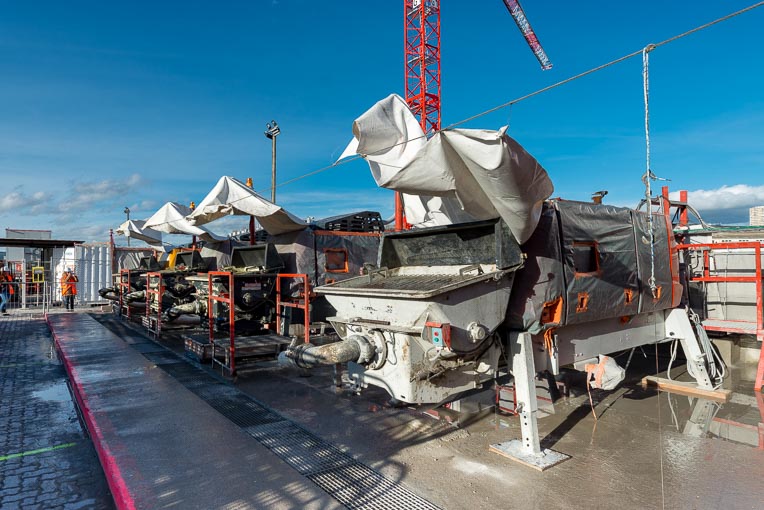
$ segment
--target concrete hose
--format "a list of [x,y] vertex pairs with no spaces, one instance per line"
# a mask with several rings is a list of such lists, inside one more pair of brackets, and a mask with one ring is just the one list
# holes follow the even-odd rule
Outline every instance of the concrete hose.
[[301,344],[284,351],[279,357],[280,364],[302,368],[311,368],[321,365],[332,365],[342,363],[353,362],[362,364],[368,362],[374,357],[375,349],[373,343],[361,335],[352,335],[343,341],[319,346],[308,344]]
[[137,301],[141,302],[145,302],[146,298],[145,291],[136,291],[128,293],[124,297],[124,301],[129,305]]
[[206,301],[202,300],[196,300],[194,301],[174,306],[167,310],[165,317],[168,322],[172,321],[185,314],[202,316],[206,314],[207,310]]
[[117,290],[113,287],[107,287],[97,290],[101,298],[114,301],[119,301],[119,294]]

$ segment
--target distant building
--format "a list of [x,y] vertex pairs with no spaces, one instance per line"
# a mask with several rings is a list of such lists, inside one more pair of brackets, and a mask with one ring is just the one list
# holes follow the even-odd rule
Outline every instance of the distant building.
[[[5,239],[12,239],[39,240],[51,240],[51,230],[45,230],[13,229],[5,228]],[[32,261],[40,259],[40,249],[26,246],[5,247],[6,254],[4,258],[7,260],[21,261],[22,260]]]
[[764,226],[764,206],[756,206],[749,209],[749,219],[750,217],[749,226]]

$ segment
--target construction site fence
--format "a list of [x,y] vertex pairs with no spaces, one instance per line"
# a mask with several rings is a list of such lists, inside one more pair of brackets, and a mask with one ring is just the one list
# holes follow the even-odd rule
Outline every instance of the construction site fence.
[[75,306],[87,306],[95,304],[105,304],[98,291],[102,288],[111,285],[111,256],[107,244],[101,246],[76,246],[72,248],[57,248],[53,250],[51,260],[40,261],[20,260],[5,260],[4,264],[13,281],[3,282],[4,290],[9,297],[8,308],[55,306],[62,304],[63,296],[61,278],[67,268],[73,271],[79,281],[70,283],[76,288]]

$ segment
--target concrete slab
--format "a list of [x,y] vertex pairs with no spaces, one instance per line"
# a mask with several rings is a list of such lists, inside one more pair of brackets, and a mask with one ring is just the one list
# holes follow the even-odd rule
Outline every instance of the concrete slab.
[[342,508],[339,504],[295,471],[126,343],[85,314],[60,314],[47,318],[97,450],[118,508],[154,509],[159,508],[207,509],[218,508]]

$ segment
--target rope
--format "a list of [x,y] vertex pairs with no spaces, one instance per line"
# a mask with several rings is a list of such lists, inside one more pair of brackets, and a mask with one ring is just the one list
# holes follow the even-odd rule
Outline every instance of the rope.
[[[436,132],[448,131],[474,120],[521,102],[548,91],[625,61],[643,53],[645,49],[640,49],[608,62],[535,91],[488,109],[447,126]],[[665,45],[740,15],[764,5],[764,0],[750,6],[734,12],[654,44],[650,45],[651,50]],[[361,154],[350,157],[299,176],[276,184],[276,187],[284,186],[332,169],[359,159],[363,156]],[[403,144],[428,137],[423,135],[398,142],[377,152],[385,152]],[[258,191],[259,194],[267,193],[272,187]],[[155,226],[172,223],[166,222]],[[235,200],[229,203],[239,201]]]
[[649,54],[656,46],[651,44],[645,47],[642,51],[643,65],[643,83],[645,139],[646,151],[646,168],[642,180],[645,185],[645,199],[648,205],[647,210],[647,219],[650,241],[650,275],[648,282],[653,299],[657,298],[657,289],[655,273],[654,232],[654,226],[651,202],[652,198],[651,185],[651,181],[655,179],[655,176],[651,170],[650,147],[649,104]]

